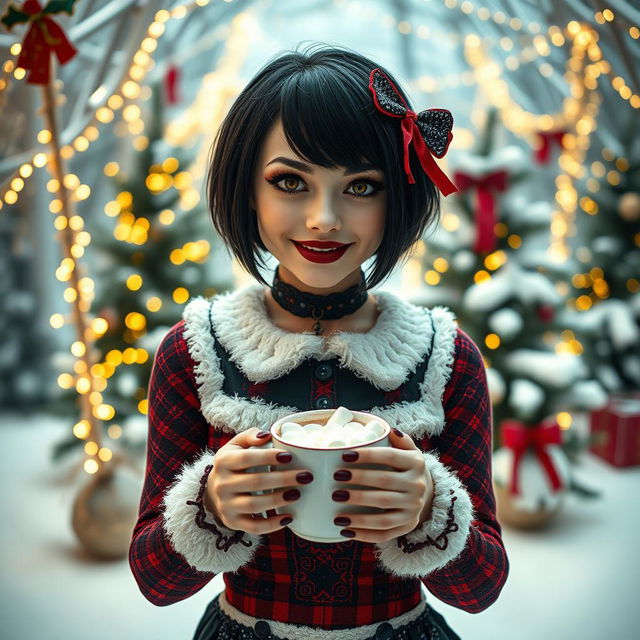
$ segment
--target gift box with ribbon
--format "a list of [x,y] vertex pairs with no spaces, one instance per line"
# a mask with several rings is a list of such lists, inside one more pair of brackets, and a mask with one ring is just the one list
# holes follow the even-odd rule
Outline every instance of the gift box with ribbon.
[[590,451],[616,467],[624,467],[640,465],[640,391],[627,393],[616,393],[611,395],[608,403],[604,408],[590,412],[590,416],[592,440]]

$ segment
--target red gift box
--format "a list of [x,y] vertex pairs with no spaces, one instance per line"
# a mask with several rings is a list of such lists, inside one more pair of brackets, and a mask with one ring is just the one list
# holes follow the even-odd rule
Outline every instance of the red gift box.
[[591,412],[591,425],[592,443],[590,447],[591,452],[602,458],[614,466],[621,467],[640,465],[640,392],[612,394],[607,405],[601,409]]

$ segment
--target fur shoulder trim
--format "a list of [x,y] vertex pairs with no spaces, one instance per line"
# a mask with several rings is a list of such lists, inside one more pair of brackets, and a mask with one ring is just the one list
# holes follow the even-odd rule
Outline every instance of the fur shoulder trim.
[[431,348],[428,365],[421,387],[422,395],[418,401],[397,403],[386,407],[375,407],[370,410],[412,436],[437,435],[444,429],[444,414],[441,399],[452,370],[457,324],[453,313],[445,307],[436,307],[430,310],[406,302],[388,292],[377,293],[382,311],[375,326],[367,333],[338,332],[326,340],[328,349],[323,353],[325,339],[310,333],[293,333],[284,331],[271,322],[266,312],[262,286],[253,286],[246,289],[216,297],[210,301],[201,297],[192,299],[183,312],[185,323],[184,336],[195,365],[194,372],[201,404],[202,413],[209,423],[229,432],[238,433],[254,426],[268,426],[281,417],[300,411],[297,407],[269,403],[260,398],[230,397],[221,392],[224,378],[215,348],[215,335],[247,378],[256,383],[278,378],[294,369],[311,357],[320,360],[338,358],[341,366],[349,369],[378,388],[388,391],[399,387]]

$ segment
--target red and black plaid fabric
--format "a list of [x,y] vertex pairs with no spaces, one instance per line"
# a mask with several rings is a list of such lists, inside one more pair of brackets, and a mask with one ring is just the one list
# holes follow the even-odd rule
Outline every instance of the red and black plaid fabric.
[[[377,563],[374,544],[351,541],[334,544],[319,544],[300,539],[286,528],[263,538],[251,561],[234,573],[224,573],[226,597],[232,605],[251,616],[329,629],[364,625],[398,616],[420,603],[420,580],[393,576]],[[193,371],[194,365],[183,336],[184,321],[178,322],[168,333],[157,350],[149,386],[149,427],[146,476],[129,555],[130,566],[142,594],[155,605],[165,606],[185,599],[202,589],[215,575],[193,569],[171,546],[163,529],[162,498],[182,467],[198,458],[207,447],[216,451],[234,436],[209,424],[202,415]],[[427,589],[440,600],[471,613],[481,612],[495,601],[506,581],[509,565],[495,513],[495,501],[491,483],[492,415],[484,365],[478,348],[464,331],[457,329],[453,369],[443,397],[445,427],[441,435],[413,440],[422,451],[437,450],[441,463],[453,471],[469,492],[476,516],[462,554],[446,566],[421,578]],[[270,382],[244,388],[248,395],[253,396],[268,392]],[[405,394],[402,388],[388,394],[389,402],[401,401]],[[308,378],[307,398],[318,393]]]

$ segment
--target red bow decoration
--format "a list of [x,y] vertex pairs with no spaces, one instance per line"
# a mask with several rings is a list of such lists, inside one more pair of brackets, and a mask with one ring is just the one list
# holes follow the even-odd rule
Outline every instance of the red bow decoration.
[[55,53],[60,64],[65,64],[76,55],[77,51],[69,41],[61,27],[53,20],[46,16],[62,12],[72,13],[75,0],[50,0],[43,10],[38,0],[25,0],[21,10],[10,4],[6,13],[0,21],[10,30],[16,24],[31,23],[22,43],[21,51],[16,65],[29,71],[26,82],[32,84],[46,84],[50,83],[51,53]]
[[409,146],[413,142],[414,149],[424,171],[435,184],[444,196],[457,191],[456,187],[438,166],[432,156],[441,158],[445,156],[452,139],[453,116],[449,111],[444,109],[430,109],[417,113],[412,111],[389,77],[379,67],[370,71],[369,88],[373,96],[375,106],[380,112],[393,117],[402,118],[401,127],[403,137],[404,167],[410,185],[415,183],[410,167],[409,158]]
[[504,192],[507,187],[507,173],[504,169],[481,177],[473,177],[461,172],[456,172],[454,178],[459,190],[463,192],[475,187],[477,191],[477,201],[475,209],[476,237],[473,249],[477,253],[494,251],[496,246],[496,239],[494,228],[496,221],[496,206],[493,192]]
[[547,445],[558,445],[562,443],[560,427],[554,419],[550,419],[532,427],[516,420],[507,420],[502,422],[502,441],[504,446],[508,447],[514,451],[514,459],[510,484],[510,494],[520,494],[519,481],[519,469],[523,454],[529,449],[534,449],[535,454],[546,471],[554,492],[562,488],[563,484],[546,449]]
[[550,155],[552,143],[556,143],[560,148],[564,148],[563,141],[563,135],[568,132],[564,131],[555,131],[551,132],[545,131],[541,131],[537,132],[538,139],[540,144],[535,153],[535,159],[538,164],[548,164],[550,160]]

